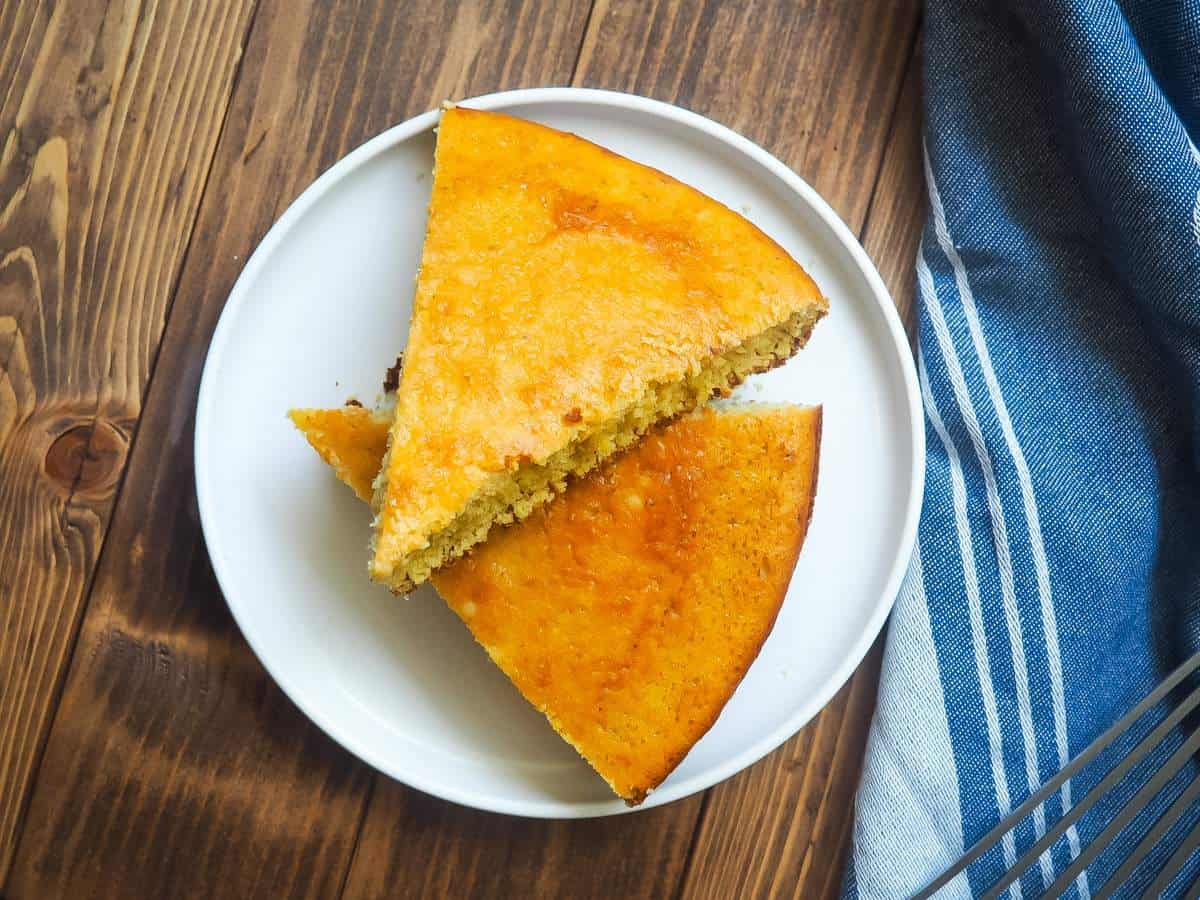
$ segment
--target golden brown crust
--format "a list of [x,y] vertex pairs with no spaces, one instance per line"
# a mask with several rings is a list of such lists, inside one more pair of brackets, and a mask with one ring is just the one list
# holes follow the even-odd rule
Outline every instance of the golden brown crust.
[[704,363],[796,315],[815,322],[828,306],[814,283],[782,249],[745,219],[680,182],[571,135],[508,116],[456,107],[442,114],[433,196],[389,455],[378,483],[372,577],[395,584],[405,582],[407,561],[447,529],[486,491],[611,423],[638,402],[651,384],[675,384]]
[[[526,520],[498,532],[463,558],[434,575],[435,586],[517,688],[632,806],[671,772],[716,719],[768,637],[781,607],[811,516],[818,467],[821,409],[763,406],[690,416],[658,429],[628,453],[607,463]],[[325,458],[362,458],[319,442],[309,438]],[[379,458],[355,472],[338,471],[345,481],[372,474]],[[349,429],[325,428],[322,438],[354,436]]]
[[385,451],[390,422],[388,418],[366,409],[356,402],[337,409],[296,409],[289,412],[289,417],[325,462],[331,466],[339,480],[351,487],[361,499],[370,503],[373,482]]

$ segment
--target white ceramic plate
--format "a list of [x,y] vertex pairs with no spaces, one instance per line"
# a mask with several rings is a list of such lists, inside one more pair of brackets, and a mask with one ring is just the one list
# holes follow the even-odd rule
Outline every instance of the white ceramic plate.
[[[525,702],[428,585],[405,601],[366,580],[369,519],[359,501],[334,478],[284,416],[290,406],[337,406],[353,395],[370,404],[378,394],[383,373],[406,343],[412,290],[423,238],[438,113],[428,113],[396,126],[340,160],[299,197],[264,238],[232,291],[209,350],[199,397],[195,454],[199,506],[211,561],[235,618],[260,660],[297,705],[335,740],[380,770],[418,789],[474,807],[528,816],[581,817],[626,812],[626,807]],[[652,807],[706,788],[756,761],[804,726],[849,677],[880,630],[893,601],[913,542],[923,483],[923,430],[912,358],[891,301],[871,262],[843,223],[807,184],[761,148],[699,115],[644,98],[601,91],[550,88],[501,93],[466,101],[467,106],[501,110],[576,133],[691,184],[746,216],[793,254],[830,297],[831,311],[797,359],[741,387],[742,398],[822,403],[825,411],[819,492],[807,541],[775,630],[717,723],[642,808]]]

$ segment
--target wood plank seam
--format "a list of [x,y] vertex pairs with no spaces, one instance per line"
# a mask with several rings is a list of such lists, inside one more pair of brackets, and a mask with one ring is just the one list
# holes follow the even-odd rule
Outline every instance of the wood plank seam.
[[[233,108],[232,98],[236,95],[245,62],[245,50],[263,0],[250,0],[251,6],[239,45],[238,55],[230,81],[230,86],[219,126],[213,142],[213,149],[197,197],[196,209],[187,233],[164,308],[160,338],[152,354],[149,372],[142,390],[140,400],[143,409],[157,370],[158,363],[162,348],[161,338],[173,312],[185,266],[191,251],[196,232],[196,228],[209,186],[219,147]],[[138,432],[136,426],[129,440],[130,445],[127,459],[131,459]],[[106,530],[98,556],[98,562],[105,550],[108,531]],[[120,488],[113,496],[114,509],[120,500]],[[120,487],[123,488],[127,467],[122,474]],[[84,603],[84,610],[90,599],[90,589]]]
[[[850,696],[845,704],[830,711],[832,715],[819,715],[813,720],[814,733],[812,742],[816,745],[827,731],[832,730],[834,735],[834,746],[830,759],[835,761],[838,757],[837,750],[841,742],[843,730],[852,708],[852,695],[858,690],[862,679],[852,679],[849,685]],[[805,849],[801,856],[801,865],[798,883],[803,884],[810,859],[813,837],[825,799],[831,786],[831,780],[825,777],[820,785],[821,794],[816,816],[807,838]],[[798,796],[808,796],[811,784],[814,778],[814,767],[818,760],[818,753],[806,753],[803,772],[797,792]],[[793,834],[785,834],[780,856],[788,857],[793,843]],[[771,888],[775,888],[775,880],[772,878]]]
[[577,85],[585,47],[588,43],[594,23],[598,31],[599,24],[602,18],[596,16],[597,7],[603,4],[607,0],[592,0],[589,6],[587,15],[585,19],[579,43],[577,48],[569,82],[572,85]]
[[708,788],[704,792],[698,812],[694,821],[684,862],[671,895],[674,900],[681,900],[694,860],[698,847],[701,823],[705,820],[712,797],[712,788]]
[[[918,48],[922,21],[919,17],[908,40],[907,57],[909,61],[901,78],[897,84],[897,89],[888,123],[885,147],[890,146],[895,137],[900,124],[898,115],[903,93],[903,84],[908,78],[913,77],[912,69],[919,64]],[[868,233],[872,223],[872,216],[877,210],[876,199],[886,157],[886,155],[880,159],[880,167],[876,174],[868,202],[867,211],[857,237],[861,242]]]
[[[833,787],[833,779],[825,778],[822,787],[817,811],[813,821],[813,826],[806,839],[804,850],[801,856],[802,860],[798,884],[805,884],[823,819],[828,810],[827,800]],[[831,759],[836,760],[840,757],[839,750],[843,745],[846,724],[856,706],[854,702],[855,696],[866,690],[872,690],[873,686],[864,686],[864,678],[855,678],[849,684],[850,696],[841,711],[834,733],[834,746]],[[802,783],[806,789],[815,755],[809,755]],[[853,821],[853,814],[844,818]],[[822,727],[826,723],[822,718]],[[785,854],[788,849],[785,843]],[[791,834],[787,838],[790,843]]]
[[339,900],[343,898],[358,856],[359,846],[379,779],[385,777],[381,772],[372,768],[361,806],[351,844],[351,848],[347,863],[341,876],[340,882],[336,896]]
[[[24,58],[35,33],[36,29],[28,26],[25,30],[25,38],[20,50],[14,57],[18,59]],[[13,78],[0,101],[0,109],[6,108],[17,86],[18,79]],[[0,58],[7,57],[11,46],[7,41],[0,51]],[[16,34],[20,29],[14,28],[9,35]]]

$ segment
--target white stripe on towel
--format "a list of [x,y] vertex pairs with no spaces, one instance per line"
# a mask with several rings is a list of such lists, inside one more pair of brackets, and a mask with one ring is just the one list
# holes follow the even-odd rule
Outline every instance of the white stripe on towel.
[[[1047,559],[1030,471],[1022,449],[1016,437],[1009,412],[996,377],[965,267],[950,237],[939,190],[931,169],[927,148],[923,146],[923,160],[935,232],[939,245],[952,267],[969,329],[990,399],[1015,466],[1028,528],[1037,586],[1047,656],[1058,768],[1065,767],[1069,761],[1063,675],[1055,609],[1053,603]],[[1079,855],[1080,848],[1077,830],[1073,824],[1066,833],[1072,861]],[[1061,787],[1060,794],[1063,814],[1071,809],[1071,787],[1068,779]],[[1081,900],[1088,900],[1089,894],[1086,868],[1076,881]]]
[[[996,555],[1006,629],[1009,637],[1016,693],[1018,719],[1021,733],[1028,791],[1032,794],[1041,786],[1027,667],[1020,613],[1017,605],[1010,548],[1005,517],[992,462],[966,383],[964,374],[925,257],[925,248],[923,243],[917,260],[918,282],[948,373],[953,392],[981,470],[992,527],[993,544]],[[1055,878],[1048,848],[1038,857],[1044,886],[1048,888]],[[1033,813],[1035,835],[1038,840],[1045,835],[1045,804],[1038,804]]]
[[[999,716],[993,685],[970,527],[967,512],[965,483],[959,454],[945,427],[930,389],[923,358],[918,355],[918,373],[926,413],[946,452],[950,469],[955,524],[963,563],[964,579],[968,603],[968,616],[988,738],[989,753],[1000,820],[1005,818],[1013,811],[1004,764]],[[1011,831],[1004,835],[1002,845],[1006,868],[1012,868],[1016,861],[1015,839]],[[931,277],[920,252],[918,258],[918,279],[922,292],[932,289]],[[1019,880],[1010,885],[1010,896],[1015,900],[1023,900]]]
[[[882,681],[858,796],[861,815],[856,817],[854,836],[856,882],[859,900],[875,900],[916,894],[961,857],[964,850],[957,772],[924,582],[919,542],[890,619],[883,667],[896,676]],[[962,872],[938,894],[939,900],[969,900],[971,894],[966,874]],[[909,823],[906,829],[896,829],[896,821]]]
[[[1200,245],[1200,191],[1198,191],[1192,217],[1192,224],[1193,234],[1198,245]],[[1188,135],[1187,140],[1193,161],[1200,168],[1200,151]]]

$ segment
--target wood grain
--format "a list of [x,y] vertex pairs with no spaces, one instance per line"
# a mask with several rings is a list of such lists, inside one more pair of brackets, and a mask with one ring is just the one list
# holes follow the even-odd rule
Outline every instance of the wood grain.
[[[246,256],[281,210],[320,170],[365,138],[451,94],[567,80],[586,21],[587,4],[466,3],[451,11],[437,3],[266,1],[256,15],[245,58],[132,450],[130,471],[115,512],[59,710],[55,718],[6,892],[9,898],[332,896],[340,893],[372,773],[322,735],[281,695],[237,633],[213,580],[200,539],[191,472],[191,420],[202,362],[217,316]],[[153,347],[154,314],[127,308],[120,326],[136,336],[143,352]],[[128,178],[141,167],[136,155],[127,157],[120,177]],[[149,246],[147,265],[158,266],[163,253]]]
[[222,0],[170,5],[78,1],[70,3],[17,2],[0,5],[0,485],[0,771],[0,885],[6,877],[34,769],[46,734],[125,463],[128,444],[216,142],[250,13],[251,0]]
[[697,834],[681,897],[725,898],[746,897],[838,897],[854,797],[877,684],[879,652],[875,650],[847,685],[814,720],[780,748],[759,763],[711,790]]
[[[872,704],[877,665],[868,665],[822,716],[786,747],[736,780],[741,789],[715,789],[693,849],[690,842],[704,802],[694,797],[632,816],[588,822],[536,822],[487,816],[417,795],[383,778],[371,803],[344,895],[350,898],[387,897],[401,878],[411,896],[663,897],[680,889],[691,849],[693,863],[686,886],[691,896],[734,895],[756,846],[738,842],[730,853],[721,845],[739,828],[762,839],[769,825],[757,819],[756,808],[774,802],[782,807],[769,823],[792,830],[798,839],[819,838],[818,863],[806,870],[807,883],[836,889],[840,878],[840,851],[849,835],[847,823]],[[890,25],[861,35],[860,17],[874,14],[840,4],[753,3],[745,7],[718,3],[615,3],[598,0],[592,11],[575,78],[577,84],[632,91],[686,105],[728,123],[777,154],[812,181],[857,229],[862,225],[882,158],[916,23],[916,4],[880,3],[877,17]],[[791,865],[799,845],[793,840],[766,859]],[[862,78],[845,78],[842,65],[868,73]],[[787,796],[772,798],[763,792],[787,790]],[[828,847],[828,866],[819,860]]]
[[525,819],[482,813],[429,797],[381,776],[362,834],[344,896],[350,898],[423,897],[601,898],[670,897],[681,875],[701,799],[697,797],[633,815],[607,819],[555,821]]
[[[0,532],[0,851],[8,850],[97,556],[93,589],[7,881],[0,856],[0,893],[12,900],[55,897],[732,896],[743,883],[765,894],[833,894],[849,838],[850,805],[875,685],[876,654],[818,719],[774,755],[704,797],[593,823],[529,821],[482,814],[422,795],[376,774],[332,744],[281,695],[238,635],[211,574],[199,533],[191,470],[191,420],[206,345],[230,286],[251,249],[288,201],[321,170],[371,134],[443,99],[520,86],[566,82],[625,89],[681,103],[723,121],[770,149],[817,187],[864,238],[900,303],[911,305],[911,267],[921,198],[911,74],[893,116],[918,12],[915,0],[873,0],[867,8],[832,1],[757,0],[746,5],[681,0],[263,0],[256,14],[234,0],[0,4],[0,514],[4,520],[43,527]],[[52,500],[49,514],[11,520],[9,512]],[[239,45],[253,17],[244,62],[237,68]]]
[[874,187],[872,202],[862,237],[864,247],[875,263],[889,290],[911,338],[915,339],[915,261],[926,212],[926,197],[922,167],[921,118],[919,93],[921,62],[918,46],[906,73],[882,166]]
[[840,0],[756,0],[746,3],[668,0],[597,0],[575,80],[579,85],[616,88],[671,101],[715,119],[765,147],[817,188],[855,232],[861,228],[876,177],[919,15],[919,0],[871,0],[865,3],[845,3]]
[[[683,897],[837,897],[852,835],[853,805],[877,685],[882,637],[850,682],[810,725],[761,763],[710,791],[682,893]],[[921,172],[917,94],[920,66],[915,59],[908,66],[867,217],[863,239],[911,332],[915,253],[924,212]]]

